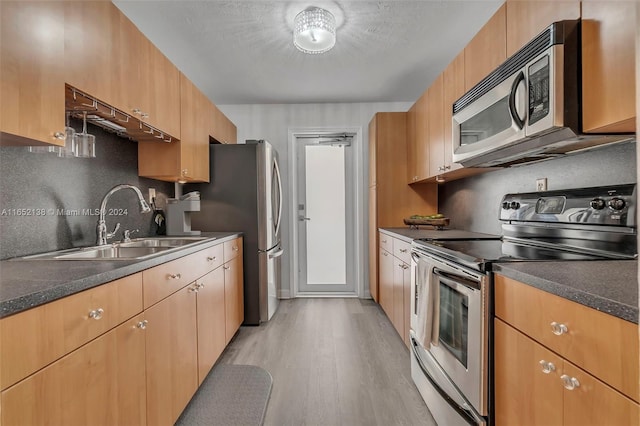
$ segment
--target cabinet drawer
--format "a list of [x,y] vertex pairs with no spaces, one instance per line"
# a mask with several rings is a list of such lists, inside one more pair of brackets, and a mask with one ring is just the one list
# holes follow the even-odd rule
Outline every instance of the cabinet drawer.
[[224,260],[224,253],[223,244],[217,244],[217,245],[210,247],[202,252],[194,253],[195,256],[199,258],[195,261],[197,261],[199,265],[203,265],[203,269],[201,277],[210,272],[219,267],[223,264]]
[[403,262],[407,264],[411,264],[411,244],[396,238],[393,238],[393,255],[399,259]]
[[138,273],[73,295],[2,319],[0,323],[0,366],[1,388],[4,389],[139,313],[142,311],[142,275]]
[[393,240],[395,239],[386,234],[379,232],[379,247],[385,250],[390,253],[393,253]]
[[638,365],[638,326],[632,323],[551,294],[497,274],[495,280],[495,312],[498,317],[575,364],[637,401],[639,400]]
[[242,249],[243,241],[241,237],[232,240],[224,243],[224,264],[230,260],[236,258],[234,257],[242,256]]
[[180,289],[205,274],[206,271],[205,254],[201,251],[166,263],[149,269],[142,272],[143,276],[144,304],[145,310],[149,307]]

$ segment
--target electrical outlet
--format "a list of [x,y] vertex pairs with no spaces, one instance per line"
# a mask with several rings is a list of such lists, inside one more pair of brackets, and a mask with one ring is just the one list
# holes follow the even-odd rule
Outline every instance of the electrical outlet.
[[156,190],[153,188],[149,188],[148,193],[149,199],[149,203],[152,203],[154,198],[156,197]]
[[536,179],[536,191],[540,192],[541,191],[547,191],[547,178],[539,178],[541,179]]

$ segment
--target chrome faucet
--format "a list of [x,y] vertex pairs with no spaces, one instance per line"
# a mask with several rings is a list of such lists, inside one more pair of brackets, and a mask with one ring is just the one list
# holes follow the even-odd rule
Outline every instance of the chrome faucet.
[[120,227],[120,223],[117,224],[113,232],[109,233],[106,226],[106,205],[111,195],[120,190],[128,188],[133,190],[137,194],[141,213],[147,213],[151,211],[140,190],[135,186],[127,184],[121,184],[112,188],[104,197],[101,204],[99,215],[99,220],[97,226],[97,245],[106,245],[108,239],[113,238],[113,237]]

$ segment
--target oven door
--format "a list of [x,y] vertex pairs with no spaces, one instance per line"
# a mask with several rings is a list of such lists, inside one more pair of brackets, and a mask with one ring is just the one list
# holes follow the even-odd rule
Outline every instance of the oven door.
[[[421,364],[429,366],[433,364],[443,371],[446,376],[480,416],[488,416],[488,402],[489,388],[488,384],[489,284],[489,277],[481,272],[472,270],[415,249],[412,255],[411,318],[412,337],[419,347],[415,354]],[[421,348],[428,357],[421,357]],[[425,305],[429,307],[428,312],[424,310]]]
[[511,76],[494,87],[489,91],[454,114],[452,120],[453,144],[453,161],[464,164],[475,157],[502,148],[525,138],[525,125],[527,113],[527,86],[525,70],[518,70]]

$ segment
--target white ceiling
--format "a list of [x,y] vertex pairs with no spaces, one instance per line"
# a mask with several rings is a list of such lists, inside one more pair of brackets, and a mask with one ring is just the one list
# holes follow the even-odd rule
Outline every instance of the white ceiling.
[[[208,0],[204,1],[112,0],[163,53],[216,104],[315,103],[415,101],[497,9],[502,1],[475,0],[467,1],[454,0],[376,1],[369,0],[321,1]],[[300,52],[292,45],[292,28],[295,15],[309,6],[323,7],[334,14],[338,25],[336,46],[324,55],[308,55]]]

